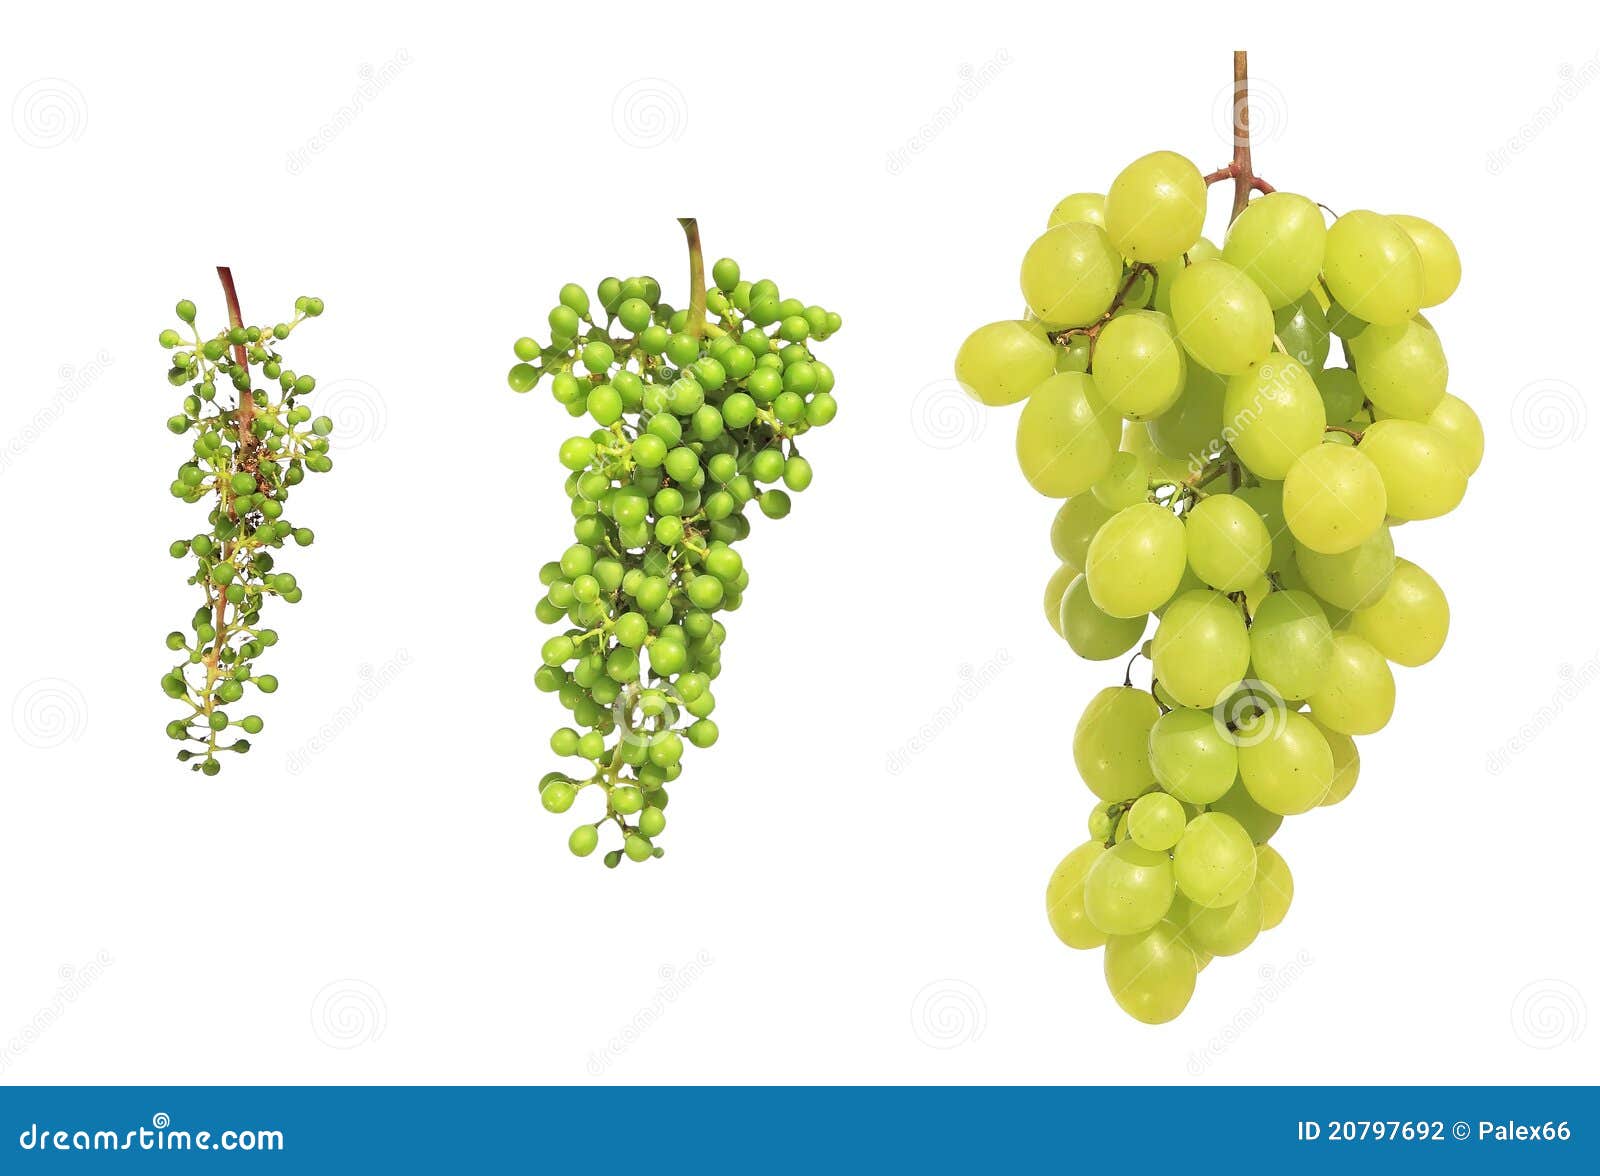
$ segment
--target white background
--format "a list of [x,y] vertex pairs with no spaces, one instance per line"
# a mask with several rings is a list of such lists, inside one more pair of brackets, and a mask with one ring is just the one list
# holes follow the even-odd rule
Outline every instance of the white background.
[[[1593,605],[1593,274],[1600,259],[1592,153],[1600,125],[1600,27],[1569,5],[1520,4],[1514,24],[1395,5],[1240,12],[988,4],[925,18],[866,7],[337,6],[30,6],[11,13],[1,52],[5,355],[0,493],[8,556],[0,584],[0,1081],[1025,1081],[1029,1082],[1576,1081],[1597,1073],[1594,848],[1600,628]],[[1453,634],[1434,664],[1403,672],[1392,725],[1363,743],[1362,781],[1348,804],[1292,820],[1279,839],[1298,883],[1290,917],[1242,956],[1214,963],[1181,1021],[1152,1029],[1126,1019],[1103,989],[1098,953],[1073,954],[1049,934],[1041,894],[1056,858],[1081,840],[1089,799],[1070,766],[1070,732],[1085,701],[1121,669],[1076,661],[1040,615],[1052,511],[1013,467],[1014,409],[980,411],[954,394],[949,361],[968,329],[1018,312],[1017,263],[1060,195],[1104,186],[1136,154],[1172,147],[1209,169],[1225,161],[1229,50],[1252,49],[1259,172],[1333,206],[1418,213],[1446,227],[1466,260],[1460,293],[1438,313],[1457,392],[1483,415],[1489,456],[1457,513],[1397,535],[1451,595]],[[689,755],[659,862],[610,872],[566,853],[568,828],[535,802],[559,708],[535,689],[534,573],[570,540],[555,447],[572,429],[545,389],[519,399],[504,384],[513,339],[542,325],[560,283],[649,271],[682,303],[681,213],[699,216],[708,250],[843,314],[847,329],[818,350],[838,373],[839,420],[809,443],[817,481],[781,524],[756,517],[746,607],[730,617],[715,750]],[[253,753],[206,780],[171,760],[162,639],[196,604],[166,544],[202,522],[165,489],[188,446],[162,427],[176,403],[155,338],[180,296],[221,322],[215,264],[232,264],[249,320],[273,322],[304,292],[328,304],[288,345],[291,366],[317,374],[340,422],[336,471],[297,490],[290,512],[319,542],[285,555],[306,600],[273,616],[283,640],[263,664],[283,679]],[[390,79],[353,106],[367,66]]]

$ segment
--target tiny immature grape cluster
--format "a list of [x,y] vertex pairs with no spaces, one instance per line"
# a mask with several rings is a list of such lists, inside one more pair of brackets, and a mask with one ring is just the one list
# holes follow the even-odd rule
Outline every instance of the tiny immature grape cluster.
[[596,817],[573,828],[567,845],[580,858],[595,852],[608,825],[614,825],[621,844],[602,855],[607,867],[661,857],[668,784],[679,777],[685,744],[709,748],[718,738],[714,693],[726,631],[719,614],[737,609],[751,578],[736,545],[749,534],[749,506],[776,520],[790,513],[791,496],[812,484],[812,465],[800,454],[799,438],[835,419],[834,375],[810,347],[840,329],[839,315],[782,295],[774,281],[746,281],[731,258],[715,262],[707,291],[697,226],[684,219],[690,254],[690,302],[686,310],[670,307],[653,277],[604,278],[593,302],[582,286],[566,285],[548,317],[550,343],[518,339],[509,384],[524,393],[548,376],[555,401],[592,427],[560,444],[573,520],[574,543],[540,572],[539,619],[565,628],[543,644],[534,683],[570,710],[573,724],[556,729],[549,743],[556,756],[580,760],[581,768],[549,772],[539,783],[543,807],[561,815],[593,794]]
[[275,553],[290,542],[303,547],[313,542],[312,530],[292,524],[284,514],[289,491],[308,474],[332,469],[328,452],[332,421],[307,406],[317,381],[285,367],[277,346],[303,321],[323,313],[320,298],[297,298],[293,318],[269,326],[243,326],[230,272],[220,267],[231,326],[209,337],[200,335],[193,301],[178,301],[175,313],[183,326],[161,331],[159,344],[173,353],[168,378],[172,386],[187,389],[179,412],[166,421],[171,433],[192,436],[190,455],[178,468],[170,493],[187,503],[208,503],[205,528],[170,545],[172,558],[193,561],[189,583],[199,587],[203,598],[185,631],[172,631],[165,645],[181,659],[162,679],[162,690],[185,709],[166,726],[168,737],[183,744],[176,757],[209,777],[220,770],[219,752],[245,753],[264,722],[258,715],[230,713],[251,688],[270,695],[279,687],[275,675],[257,672],[256,661],[279,639],[275,630],[262,626],[261,607],[270,596],[295,604],[303,594],[293,574],[278,569]]
[[[1104,947],[1104,977],[1118,1005],[1146,1024],[1178,1017],[1212,957],[1238,954],[1285,917],[1294,888],[1288,864],[1270,842],[1284,820],[1348,798],[1360,771],[1355,738],[1385,727],[1396,704],[1392,665],[1419,667],[1442,649],[1450,616],[1444,593],[1424,569],[1396,555],[1392,527],[1443,515],[1458,505],[1483,454],[1483,430],[1471,408],[1446,390],[1447,365],[1438,334],[1422,312],[1448,299],[1461,275],[1452,241],[1429,221],[1362,210],[1327,219],[1320,204],[1252,177],[1248,153],[1209,178],[1184,157],[1164,150],[1133,161],[1102,194],[1068,195],[1023,259],[1025,318],[982,326],[961,345],[955,372],[968,391],[988,406],[1021,403],[1016,456],[1033,488],[1062,502],[1050,532],[1059,567],[1044,592],[1048,623],[1085,660],[1149,657],[1152,688],[1135,689],[1130,672],[1090,700],[1072,739],[1075,766],[1095,798],[1086,840],[1061,859],[1046,888],[1048,922],[1070,948]],[[1235,182],[1237,211],[1220,249],[1201,236],[1209,182]]]

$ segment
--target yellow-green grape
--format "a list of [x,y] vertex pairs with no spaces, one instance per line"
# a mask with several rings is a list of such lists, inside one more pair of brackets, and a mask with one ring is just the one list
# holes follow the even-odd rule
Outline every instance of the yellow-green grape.
[[1085,578],[1080,576],[1071,582],[1060,605],[1060,622],[1058,630],[1075,654],[1089,661],[1104,661],[1119,657],[1131,650],[1142,639],[1148,619],[1144,613],[1132,618],[1113,617],[1101,610],[1092,599]]
[[1222,258],[1248,276],[1261,290],[1275,309],[1293,302],[1310,289],[1322,266],[1326,233],[1322,210],[1307,197],[1285,192],[1273,192],[1249,203],[1229,228],[1222,251]]
[[1356,210],[1338,218],[1327,231],[1322,273],[1333,298],[1343,310],[1370,324],[1402,324],[1415,315],[1424,302],[1424,273],[1421,255],[1406,230],[1390,218],[1368,210]]
[[1425,420],[1445,395],[1448,366],[1438,335],[1420,320],[1413,319],[1402,323],[1389,325],[1374,324],[1348,343],[1361,388],[1367,399],[1385,415],[1417,421]]
[[1100,318],[1111,306],[1122,280],[1122,261],[1101,227],[1077,220],[1049,229],[1028,248],[1021,267],[1021,285],[1024,298],[1034,317],[1051,329],[1084,326]]
[[1202,582],[1223,592],[1241,591],[1267,572],[1272,549],[1272,539],[1262,519],[1249,504],[1230,494],[1213,494],[1204,498],[1186,513],[1184,528],[1189,564]]
[[1193,817],[1173,852],[1173,876],[1179,891],[1192,902],[1204,907],[1227,907],[1240,900],[1255,881],[1256,849],[1248,834],[1236,820],[1222,813],[1206,812]]
[[1160,716],[1160,707],[1148,693],[1134,688],[1117,686],[1103,689],[1090,702],[1079,721],[1073,738],[1073,759],[1080,776],[1091,791],[1103,800],[1116,801],[1139,795],[1152,780],[1148,753],[1150,730]]
[[1244,828],[1255,844],[1259,846],[1265,843],[1277,832],[1283,821],[1282,814],[1275,813],[1261,806],[1250,793],[1242,780],[1238,780],[1224,795],[1207,806],[1210,811],[1222,813],[1235,819]]
[[1284,699],[1305,699],[1320,686],[1330,667],[1332,655],[1332,631],[1325,614],[1314,598],[1305,591],[1271,591],[1256,609],[1249,632],[1252,671],[1257,678],[1271,686]]
[[1179,585],[1185,562],[1185,526],[1169,511],[1155,503],[1143,502],[1122,509],[1100,528],[1089,545],[1085,575],[1090,595],[1100,609],[1112,617],[1141,617],[1169,600]]
[[1239,608],[1223,594],[1208,589],[1182,593],[1168,605],[1159,622],[1152,643],[1153,673],[1170,695],[1187,707],[1209,708],[1230,693],[1244,677],[1249,661],[1249,636]]
[[1283,481],[1283,505],[1285,520],[1296,542],[1321,554],[1338,554],[1365,542],[1385,521],[1388,501],[1383,477],[1364,451],[1340,445],[1323,444],[1300,455]]
[[1141,311],[1117,316],[1104,327],[1094,345],[1093,368],[1096,385],[1110,407],[1129,420],[1144,420],[1164,414],[1178,399],[1185,383],[1185,360],[1168,317],[1156,311]]
[[1106,475],[1091,487],[1091,494],[1101,505],[1114,512],[1146,501],[1148,493],[1148,476],[1144,460],[1136,453],[1124,451],[1116,454]]
[[1050,214],[1048,227],[1052,228],[1072,222],[1084,222],[1104,228],[1105,197],[1098,193],[1074,193],[1060,200]]
[[1111,937],[1107,942],[1104,958],[1104,973],[1107,984],[1116,1002],[1128,1014],[1144,1024],[1163,1024],[1180,1016],[1193,994],[1198,969],[1196,955],[1182,937],[1178,928],[1168,923],[1162,923],[1139,935]]
[[1063,635],[1061,620],[1062,602],[1070,584],[1079,573],[1072,565],[1062,564],[1048,579],[1045,590],[1043,604],[1046,618],[1058,635]]
[[1445,642],[1449,626],[1449,608],[1445,595],[1437,582],[1422,568],[1403,558],[1397,558],[1389,586],[1381,598],[1370,607],[1353,611],[1349,623],[1350,630],[1366,639],[1390,662],[1410,667],[1423,665],[1437,655]]
[[1127,166],[1114,180],[1106,196],[1104,208],[1106,230],[1113,246],[1125,257],[1136,262],[1160,262],[1179,257],[1199,240],[1206,209],[1206,185],[1197,167],[1185,157],[1169,151],[1159,151],[1144,156]]
[[1185,479],[1193,472],[1186,463],[1169,457],[1156,447],[1149,431],[1148,422],[1124,422],[1122,442],[1122,449],[1138,456],[1144,464],[1147,477],[1147,496],[1150,483],[1175,483]]
[[1333,656],[1328,675],[1320,689],[1309,698],[1311,713],[1320,724],[1347,735],[1371,734],[1383,728],[1392,716],[1395,702],[1395,685],[1391,669],[1381,653],[1366,638],[1354,633],[1335,633]]
[[1221,258],[1221,250],[1207,238],[1201,237],[1185,256],[1155,263],[1157,286],[1152,308],[1170,316],[1172,312],[1171,292],[1174,281],[1185,268],[1197,262]]
[[1151,792],[1137,799],[1127,813],[1127,827],[1131,839],[1142,848],[1154,851],[1166,851],[1173,847],[1181,836],[1187,823],[1187,815],[1181,802],[1173,796],[1163,792]]
[[1462,501],[1468,483],[1456,450],[1435,428],[1413,421],[1387,417],[1365,428],[1359,448],[1378,469],[1386,490],[1388,515],[1405,520],[1430,519],[1447,513]]
[[955,375],[962,387],[979,402],[994,406],[1013,404],[1024,399],[1055,370],[1056,350],[1043,327],[1036,323],[1020,321],[999,321],[977,328],[962,344],[955,361]]
[[1330,424],[1343,424],[1349,421],[1362,410],[1364,398],[1359,379],[1355,372],[1347,368],[1326,368],[1312,377],[1324,401],[1325,417]]
[[1262,903],[1262,930],[1269,930],[1279,925],[1287,913],[1292,901],[1294,887],[1292,874],[1286,862],[1276,849],[1268,845],[1260,845],[1257,850],[1257,888],[1260,892]]
[[1243,273],[1225,261],[1212,259],[1194,262],[1179,273],[1171,285],[1171,314],[1179,341],[1191,357],[1202,367],[1226,377],[1240,373],[1266,358],[1273,342],[1273,313],[1265,295]]
[[1226,794],[1235,782],[1238,769],[1237,750],[1229,734],[1211,710],[1179,707],[1160,716],[1149,732],[1149,764],[1155,780],[1177,800],[1191,804],[1209,804]]
[[1458,286],[1461,275],[1461,264],[1459,255],[1452,241],[1441,229],[1424,219],[1408,215],[1392,214],[1388,218],[1404,230],[1418,251],[1423,267],[1423,292],[1420,305],[1425,308],[1445,302]]
[[1317,722],[1313,716],[1313,722],[1328,744],[1334,760],[1334,773],[1333,782],[1327,794],[1320,803],[1324,806],[1334,805],[1347,798],[1353,790],[1359,777],[1360,761],[1358,748],[1353,738]]
[[1229,380],[1223,406],[1224,433],[1240,459],[1257,477],[1281,482],[1299,456],[1321,445],[1327,421],[1321,395],[1307,370],[1294,359],[1279,354],[1233,375]]
[[1087,551],[1094,534],[1115,512],[1107,508],[1091,494],[1086,493],[1071,497],[1059,508],[1053,521],[1050,534],[1052,550],[1059,559],[1081,571],[1087,560]]
[[1052,873],[1046,888],[1047,916],[1052,930],[1063,943],[1077,949],[1090,949],[1104,944],[1108,936],[1089,921],[1084,904],[1084,879],[1105,850],[1102,843],[1090,841],[1079,846],[1065,856]]
[[1307,586],[1316,596],[1339,609],[1350,610],[1368,607],[1377,602],[1387,588],[1395,563],[1393,541],[1388,526],[1383,526],[1354,549],[1333,555],[1325,555],[1296,544],[1295,563]]
[[1187,938],[1199,948],[1215,956],[1231,956],[1243,951],[1257,938],[1264,925],[1263,899],[1258,885],[1252,885],[1236,903],[1223,907],[1209,907],[1191,906],[1189,923],[1185,929]]
[[1222,448],[1222,415],[1227,379],[1190,361],[1186,366],[1184,388],[1175,403],[1164,413],[1147,423],[1147,432],[1156,448],[1165,456],[1199,469]]
[[1086,875],[1083,887],[1084,908],[1091,924],[1108,935],[1128,935],[1145,931],[1159,923],[1171,904],[1175,888],[1172,862],[1167,853],[1147,850],[1130,840],[1119,842],[1096,859]]
[[1315,377],[1322,371],[1331,347],[1331,336],[1325,313],[1314,295],[1308,293],[1293,302],[1274,311],[1274,327],[1276,336],[1284,351],[1303,365]]
[[1031,485],[1045,496],[1063,498],[1083,493],[1108,472],[1120,439],[1120,420],[1105,407],[1089,375],[1078,373],[1057,373],[1040,384],[1030,396],[1019,417],[1016,443],[1017,461]]
[[1479,468],[1484,452],[1484,433],[1480,419],[1470,406],[1452,394],[1446,393],[1424,422],[1443,436],[1455,454],[1463,473],[1469,477]]
[[1269,571],[1277,572],[1293,564],[1294,556],[1293,538],[1284,516],[1282,502],[1282,483],[1278,481],[1265,481],[1253,486],[1243,487],[1233,492],[1235,497],[1248,503],[1262,520],[1272,539],[1272,552],[1269,562]]
[[1321,802],[1331,787],[1334,769],[1331,748],[1307,715],[1279,707],[1247,718],[1237,726],[1235,734],[1239,750],[1240,777],[1251,797],[1265,810],[1283,815],[1293,815],[1309,811]]

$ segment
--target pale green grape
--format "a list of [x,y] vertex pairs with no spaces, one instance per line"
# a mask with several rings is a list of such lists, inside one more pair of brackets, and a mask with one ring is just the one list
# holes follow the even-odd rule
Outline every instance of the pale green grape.
[[1112,617],[1141,617],[1169,601],[1181,579],[1185,557],[1185,527],[1171,512],[1154,503],[1142,502],[1122,509],[1100,528],[1089,545],[1085,576],[1090,594],[1097,606]]
[[1110,308],[1122,278],[1122,261],[1101,227],[1076,220],[1049,229],[1028,248],[1021,267],[1021,291],[1032,314],[1044,325],[1053,329],[1083,326],[1095,321]]
[[1197,947],[1215,956],[1231,956],[1243,951],[1257,938],[1264,925],[1263,899],[1258,885],[1252,885],[1236,903],[1223,907],[1190,906],[1190,921],[1185,929],[1186,937]]
[[1206,209],[1206,185],[1197,167],[1185,157],[1169,151],[1158,151],[1139,158],[1120,172],[1107,192],[1104,209],[1106,229],[1113,246],[1127,259],[1142,262],[1160,262],[1179,257],[1199,240]]
[[1387,512],[1396,519],[1415,520],[1438,517],[1454,509],[1465,495],[1467,480],[1456,448],[1431,426],[1408,420],[1388,417],[1365,428],[1359,448],[1379,470],[1387,494]]
[[1353,611],[1349,624],[1351,631],[1367,639],[1388,661],[1410,667],[1423,665],[1437,655],[1445,641],[1449,626],[1449,604],[1438,583],[1422,568],[1403,558],[1397,558],[1392,578],[1384,595],[1371,607]]
[[1461,264],[1458,252],[1449,237],[1435,225],[1421,218],[1407,215],[1391,214],[1389,219],[1403,229],[1416,247],[1422,262],[1423,282],[1422,307],[1431,307],[1444,302],[1458,286],[1461,275]]
[[1222,375],[1234,375],[1265,359],[1272,345],[1274,324],[1271,306],[1264,295],[1244,274],[1223,260],[1200,260],[1183,269],[1172,282],[1171,313],[1178,339],[1192,358],[1202,367]]
[[1140,642],[1149,618],[1144,614],[1131,618],[1112,617],[1101,610],[1092,599],[1085,579],[1081,576],[1071,582],[1061,602],[1059,631],[1077,656],[1093,661],[1102,661],[1120,657]]
[[1149,422],[1125,422],[1121,448],[1139,456],[1144,463],[1148,479],[1155,482],[1177,482],[1187,477],[1191,471],[1184,463],[1169,457],[1156,447],[1149,430]]
[[1192,902],[1204,907],[1225,907],[1239,901],[1255,881],[1256,849],[1246,831],[1235,819],[1222,813],[1206,812],[1192,818],[1173,852],[1172,871],[1178,890]]
[[1401,325],[1421,308],[1424,292],[1424,273],[1421,255],[1406,230],[1389,218],[1367,210],[1356,210],[1338,218],[1327,231],[1323,275],[1332,296],[1340,307],[1368,323]]
[[1385,415],[1417,421],[1425,420],[1445,395],[1449,367],[1437,334],[1419,320],[1414,319],[1391,325],[1374,324],[1349,343],[1350,351],[1361,388],[1368,400]]
[[1238,725],[1235,735],[1239,750],[1240,778],[1252,798],[1265,810],[1283,815],[1301,814],[1317,806],[1331,789],[1334,768],[1331,750],[1312,720],[1303,713],[1281,708],[1253,716]]
[[1323,444],[1300,455],[1283,481],[1283,506],[1285,518],[1296,542],[1318,553],[1335,554],[1347,551],[1365,541],[1384,523],[1387,509],[1387,495],[1381,473],[1364,452],[1346,446]]
[[1392,716],[1395,700],[1395,683],[1389,665],[1380,652],[1366,638],[1354,633],[1335,633],[1333,657],[1328,675],[1320,689],[1309,698],[1311,713],[1318,723],[1348,735],[1371,734],[1383,728]]
[[1300,591],[1271,591],[1256,609],[1250,630],[1252,674],[1274,688],[1283,699],[1305,699],[1318,687],[1327,674],[1332,659],[1332,632],[1323,609],[1310,594]]
[[1201,237],[1186,254],[1187,262],[1183,256],[1155,264],[1157,282],[1155,296],[1152,303],[1153,309],[1171,315],[1171,294],[1173,282],[1188,265],[1204,260],[1221,259],[1221,250],[1207,238]]
[[1046,618],[1058,635],[1064,635],[1061,622],[1062,602],[1070,584],[1079,573],[1076,569],[1067,564],[1062,564],[1048,579],[1045,589],[1043,605]]
[[1163,792],[1151,792],[1137,799],[1127,814],[1127,826],[1130,838],[1143,848],[1154,851],[1166,851],[1174,846],[1182,834],[1188,819],[1182,803],[1173,796]]
[[1075,730],[1073,744],[1074,762],[1080,776],[1092,792],[1103,800],[1117,801],[1140,795],[1152,781],[1148,753],[1150,730],[1160,716],[1160,707],[1148,693],[1134,688],[1117,686],[1103,689],[1090,701]]
[[1322,600],[1344,611],[1367,607],[1377,602],[1386,590],[1394,568],[1395,558],[1393,541],[1388,526],[1382,526],[1362,543],[1348,551],[1332,555],[1321,554],[1296,544],[1295,563],[1308,588]]
[[1156,782],[1180,801],[1192,804],[1208,804],[1223,796],[1233,786],[1238,770],[1237,750],[1229,734],[1211,710],[1180,707],[1161,715],[1149,731],[1149,765]]
[[1208,708],[1226,696],[1243,678],[1249,663],[1249,638],[1239,607],[1222,594],[1208,589],[1182,593],[1164,611],[1152,641],[1153,671],[1170,695],[1189,707]]
[[1071,496],[1058,510],[1051,527],[1051,546],[1057,557],[1081,571],[1086,562],[1088,545],[1094,534],[1115,512],[1108,509],[1090,493]]
[[1064,857],[1050,877],[1046,891],[1047,915],[1052,929],[1062,942],[1073,948],[1088,949],[1103,945],[1108,937],[1089,921],[1084,904],[1084,879],[1105,850],[1101,843],[1090,841],[1079,846]]
[[1322,210],[1307,197],[1285,192],[1273,192],[1251,202],[1228,229],[1221,257],[1251,279],[1264,293],[1273,307],[1282,307],[1298,299],[1309,290],[1322,266],[1326,231]]
[[1206,496],[1186,513],[1184,526],[1188,560],[1197,577],[1204,583],[1223,592],[1241,591],[1266,573],[1272,550],[1272,540],[1265,524],[1250,504],[1230,494],[1219,493]]
[[1312,377],[1324,402],[1326,420],[1331,424],[1342,424],[1352,419],[1362,408],[1364,397],[1357,374],[1349,368],[1326,368]]
[[1050,228],[1073,222],[1085,222],[1104,228],[1104,217],[1105,197],[1098,193],[1075,193],[1062,198],[1051,212],[1048,224]]
[[986,405],[1007,405],[1023,400],[1054,371],[1055,349],[1042,326],[1036,323],[1017,321],[1000,321],[980,327],[963,342],[955,361],[956,379],[970,395]]
[[1304,366],[1315,377],[1322,369],[1330,352],[1331,337],[1326,315],[1315,295],[1309,293],[1274,311],[1275,333],[1284,351]]
[[1177,342],[1170,319],[1156,311],[1142,311],[1113,318],[1102,330],[1094,346],[1093,369],[1096,384],[1109,406],[1129,420],[1144,420],[1164,414],[1178,399],[1185,383],[1185,357]]
[[1326,423],[1322,398],[1306,369],[1292,358],[1278,354],[1230,377],[1223,405],[1224,434],[1243,463],[1259,478],[1282,481],[1298,456],[1321,445]]
[[1148,477],[1144,461],[1138,454],[1125,451],[1117,453],[1106,475],[1091,487],[1091,494],[1101,505],[1114,512],[1146,501],[1148,494]]
[[1167,853],[1147,850],[1130,840],[1118,843],[1095,860],[1084,879],[1083,898],[1085,911],[1091,924],[1108,935],[1129,935],[1145,931],[1159,923],[1171,904],[1175,887],[1172,863]]
[[1078,373],[1058,373],[1042,382],[1029,398],[1019,417],[1016,444],[1017,459],[1030,484],[1045,496],[1063,498],[1085,492],[1109,470],[1120,440],[1120,420],[1105,407],[1090,376]]
[[1183,939],[1178,928],[1168,923],[1161,923],[1140,935],[1111,937],[1107,942],[1104,959],[1104,974],[1108,986],[1118,1004],[1127,1013],[1144,1024],[1159,1024],[1171,1021],[1182,1013],[1193,994],[1198,967],[1195,953]]
[[1455,453],[1463,473],[1469,477],[1479,468],[1484,452],[1484,434],[1481,422],[1472,408],[1454,395],[1446,393],[1424,422],[1442,435]]
[[1278,572],[1294,563],[1294,542],[1284,516],[1282,501],[1282,483],[1278,481],[1265,481],[1253,486],[1243,487],[1233,492],[1234,496],[1247,503],[1254,509],[1265,525],[1272,541],[1272,552],[1269,562],[1269,571]]
[[1360,760],[1357,746],[1351,736],[1333,730],[1317,722],[1313,716],[1313,722],[1329,745],[1334,761],[1334,777],[1328,793],[1320,803],[1324,806],[1330,806],[1347,798],[1353,790],[1359,777]]
[[1255,844],[1262,845],[1276,832],[1283,822],[1283,816],[1262,807],[1253,797],[1240,779],[1221,797],[1208,805],[1208,810],[1228,815],[1240,823]]
[[1293,897],[1293,878],[1286,861],[1274,848],[1268,845],[1260,845],[1257,850],[1257,889],[1261,892],[1262,906],[1262,930],[1269,930],[1279,925],[1287,913]]
[[1164,413],[1148,422],[1147,432],[1154,445],[1166,457],[1200,468],[1222,447],[1222,409],[1227,383],[1226,379],[1190,361],[1186,366],[1185,385],[1176,402]]

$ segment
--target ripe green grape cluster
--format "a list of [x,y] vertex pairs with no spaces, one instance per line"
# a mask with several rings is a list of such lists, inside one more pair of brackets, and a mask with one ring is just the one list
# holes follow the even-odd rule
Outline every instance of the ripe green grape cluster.
[[294,575],[279,568],[275,554],[289,542],[304,547],[313,541],[312,530],[292,524],[284,514],[289,491],[310,474],[332,469],[328,451],[333,422],[308,407],[317,381],[287,368],[277,348],[303,320],[322,314],[320,298],[297,298],[293,317],[276,325],[245,326],[240,321],[230,275],[220,270],[228,297],[232,326],[204,338],[195,325],[196,304],[184,299],[175,306],[182,327],[162,330],[158,343],[173,353],[168,383],[187,390],[179,412],[166,421],[171,433],[192,436],[191,450],[171,485],[171,495],[187,503],[209,503],[205,528],[189,537],[174,540],[169,549],[174,558],[194,561],[188,583],[198,586],[204,597],[185,630],[169,633],[165,645],[182,659],[162,678],[162,690],[186,710],[166,726],[167,736],[185,745],[176,757],[207,776],[220,772],[219,752],[246,753],[264,721],[255,713],[236,716],[227,709],[244,700],[248,688],[270,695],[279,687],[275,675],[257,672],[257,660],[279,640],[276,631],[262,626],[261,609],[269,596],[296,604],[303,594]]
[[[1046,887],[1048,921],[1071,948],[1105,947],[1104,977],[1121,1008],[1148,1024],[1176,1018],[1212,957],[1236,954],[1285,917],[1294,886],[1287,863],[1269,842],[1286,817],[1343,801],[1355,785],[1360,763],[1354,738],[1382,729],[1395,707],[1393,665],[1420,666],[1440,651],[1448,626],[1448,603],[1432,576],[1395,553],[1393,527],[1454,509],[1483,456],[1483,429],[1470,407],[1446,390],[1447,363],[1437,332],[1421,312],[1446,300],[1460,280],[1460,259],[1446,234],[1423,219],[1359,211],[1326,220],[1317,202],[1268,188],[1234,219],[1220,249],[1202,236],[1208,182],[1187,158],[1161,151],[1131,163],[1105,192],[1068,195],[1024,257],[1020,279],[1028,314],[980,327],[960,347],[956,376],[985,405],[1022,404],[1015,449],[1026,479],[1044,495],[1063,500],[1050,534],[1060,565],[1044,592],[1047,620],[1078,656],[1099,662],[1135,652],[1151,659],[1152,689],[1135,689],[1130,674],[1092,699],[1074,733],[1074,763],[1095,798],[1087,839],[1060,862]],[[1329,362],[1337,338],[1343,362]]]
[[733,259],[717,260],[706,291],[696,229],[689,223],[692,286],[689,309],[673,309],[652,277],[601,280],[594,303],[580,285],[565,285],[549,315],[550,343],[518,339],[509,384],[524,393],[548,376],[555,401],[594,427],[560,444],[575,541],[539,574],[545,592],[535,608],[542,622],[566,626],[543,645],[535,686],[557,697],[573,718],[549,740],[555,755],[580,761],[581,768],[550,772],[539,784],[543,807],[564,814],[592,791],[597,817],[574,828],[567,844],[577,857],[594,853],[609,822],[621,837],[602,857],[607,867],[663,856],[656,840],[666,827],[667,785],[679,777],[685,743],[705,749],[718,739],[713,689],[727,632],[719,615],[738,608],[751,578],[737,546],[749,533],[748,507],[779,520],[812,481],[812,467],[800,451],[800,438],[835,419],[834,374],[811,350],[841,327],[839,315],[785,296],[772,280],[745,281]]

